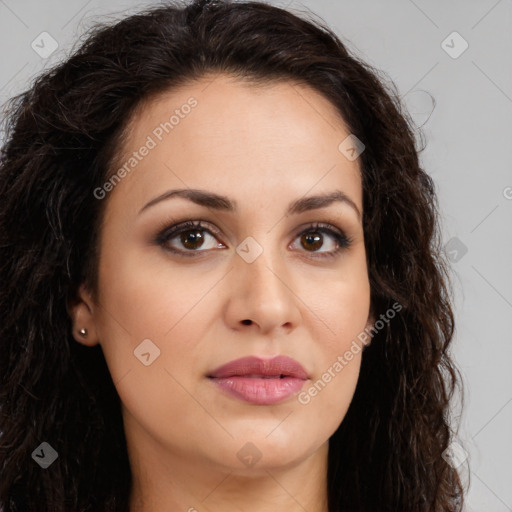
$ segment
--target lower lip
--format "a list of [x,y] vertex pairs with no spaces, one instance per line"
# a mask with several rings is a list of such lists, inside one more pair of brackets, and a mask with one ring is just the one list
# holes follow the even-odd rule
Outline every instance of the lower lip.
[[306,381],[295,377],[273,378],[258,378],[238,376],[223,378],[212,378],[211,380],[229,394],[247,402],[259,405],[270,405],[278,403],[298,393]]

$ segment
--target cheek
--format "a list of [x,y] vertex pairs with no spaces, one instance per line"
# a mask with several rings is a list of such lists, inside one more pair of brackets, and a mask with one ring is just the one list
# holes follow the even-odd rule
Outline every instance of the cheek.
[[365,329],[368,315],[369,300],[364,292],[360,292],[351,296],[352,300],[346,295],[342,296],[337,304],[325,308],[322,315],[329,327],[317,332],[315,358],[317,362],[314,375],[311,380],[301,391],[297,397],[298,402],[304,410],[305,425],[311,425],[313,436],[315,426],[321,429],[326,438],[331,436],[343,421],[351,402],[358,382],[363,348],[358,336]]
[[117,257],[106,257],[100,270],[100,277],[103,291],[102,302],[111,310],[112,318],[106,318],[107,323],[114,319],[128,332],[137,337],[150,337],[161,338],[165,336],[183,319],[194,314],[194,310],[214,286],[219,277],[189,271],[181,271],[179,267],[173,268],[173,262],[166,263],[162,258],[139,257],[135,254],[130,254],[130,248],[127,247],[125,252],[117,251]]
[[[148,272],[148,266],[127,259],[115,266],[115,272],[107,272],[107,263],[101,275],[103,291],[100,320],[102,349],[123,407],[136,420],[164,440],[164,425],[181,425],[184,432],[191,433],[204,418],[204,411],[191,396],[198,396],[198,391],[195,387],[197,375],[192,372],[201,358],[203,332],[200,327],[206,323],[206,314],[211,314],[215,306],[211,296],[204,296],[215,283],[213,279],[203,279],[191,286],[190,277],[176,271],[171,282],[155,272]],[[187,411],[187,417],[183,417],[182,411]],[[212,429],[217,427],[213,424],[208,427]]]
[[124,402],[135,405],[146,402],[157,410],[165,397],[175,392],[178,406],[180,393],[178,384],[172,379],[167,370],[181,382],[183,377],[179,372],[189,372],[194,358],[198,359],[200,347],[195,340],[200,339],[199,328],[199,318],[205,318],[205,304],[212,311],[214,305],[206,295],[216,282],[212,278],[204,277],[191,284],[190,275],[174,271],[172,279],[162,277],[162,273],[150,262],[131,257],[129,249],[125,247],[125,252],[119,250],[105,255],[100,266],[100,285],[101,293],[97,327],[103,351],[114,383],[120,383],[118,392]]
[[357,267],[346,268],[347,270],[336,277],[330,276],[326,279],[321,281],[322,285],[315,294],[305,295],[305,290],[312,287],[315,283],[309,282],[302,293],[307,298],[305,302],[308,307],[308,314],[310,318],[310,324],[317,326],[314,338],[322,351],[329,359],[323,362],[327,365],[331,364],[336,357],[344,352],[355,338],[366,328],[369,316],[370,302],[370,287],[365,265],[358,271]]
[[307,386],[302,391],[298,396],[298,401],[307,413],[311,423],[316,426],[320,425],[325,434],[326,439],[332,435],[342,422],[353,398],[359,375],[361,357],[359,353],[349,362],[337,364],[339,361],[334,362],[322,373]]
[[353,397],[359,376],[363,347],[362,340],[367,326],[370,304],[370,287],[365,267],[361,273],[354,272],[350,278],[331,281],[325,286],[323,294],[311,298],[310,323],[317,326],[311,334],[315,341],[316,353],[315,375],[311,382],[298,396],[298,401],[316,417],[318,422],[334,432],[344,418]]

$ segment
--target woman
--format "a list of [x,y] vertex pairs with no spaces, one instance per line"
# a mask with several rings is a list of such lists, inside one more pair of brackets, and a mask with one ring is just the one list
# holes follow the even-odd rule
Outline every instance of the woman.
[[445,455],[450,443],[449,402],[459,380],[448,351],[454,328],[446,268],[440,247],[436,196],[431,178],[420,168],[411,121],[401,109],[396,90],[387,89],[374,69],[353,57],[328,27],[263,3],[202,2],[183,7],[171,4],[133,15],[109,27],[98,27],[71,58],[40,77],[28,91],[13,100],[0,170],[0,340],[0,471],[0,503],[5,511],[273,511],[461,511],[463,493],[459,476]]

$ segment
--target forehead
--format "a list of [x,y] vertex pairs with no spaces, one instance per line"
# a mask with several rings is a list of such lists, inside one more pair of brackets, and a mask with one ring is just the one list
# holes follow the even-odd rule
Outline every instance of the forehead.
[[195,188],[239,190],[241,200],[248,199],[257,191],[264,193],[267,188],[293,186],[296,195],[304,195],[311,189],[343,188],[362,207],[359,160],[349,161],[338,147],[350,134],[339,112],[331,102],[309,86],[288,81],[278,81],[256,84],[226,75],[216,74],[173,88],[141,103],[127,125],[126,135],[113,171],[124,165],[129,174],[116,189],[114,195],[122,188],[128,193],[137,189],[137,195],[146,195],[158,192],[163,186],[172,185]]

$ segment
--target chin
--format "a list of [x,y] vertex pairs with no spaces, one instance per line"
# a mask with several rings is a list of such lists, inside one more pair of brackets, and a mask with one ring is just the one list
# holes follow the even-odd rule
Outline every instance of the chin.
[[283,435],[273,439],[265,434],[257,436],[237,436],[236,440],[232,440],[226,445],[215,444],[218,450],[210,457],[234,473],[243,476],[253,476],[259,474],[266,475],[268,471],[276,471],[289,469],[299,464],[308,458],[319,449],[325,441],[321,440],[311,445],[311,440],[302,439],[291,434],[287,436]]

